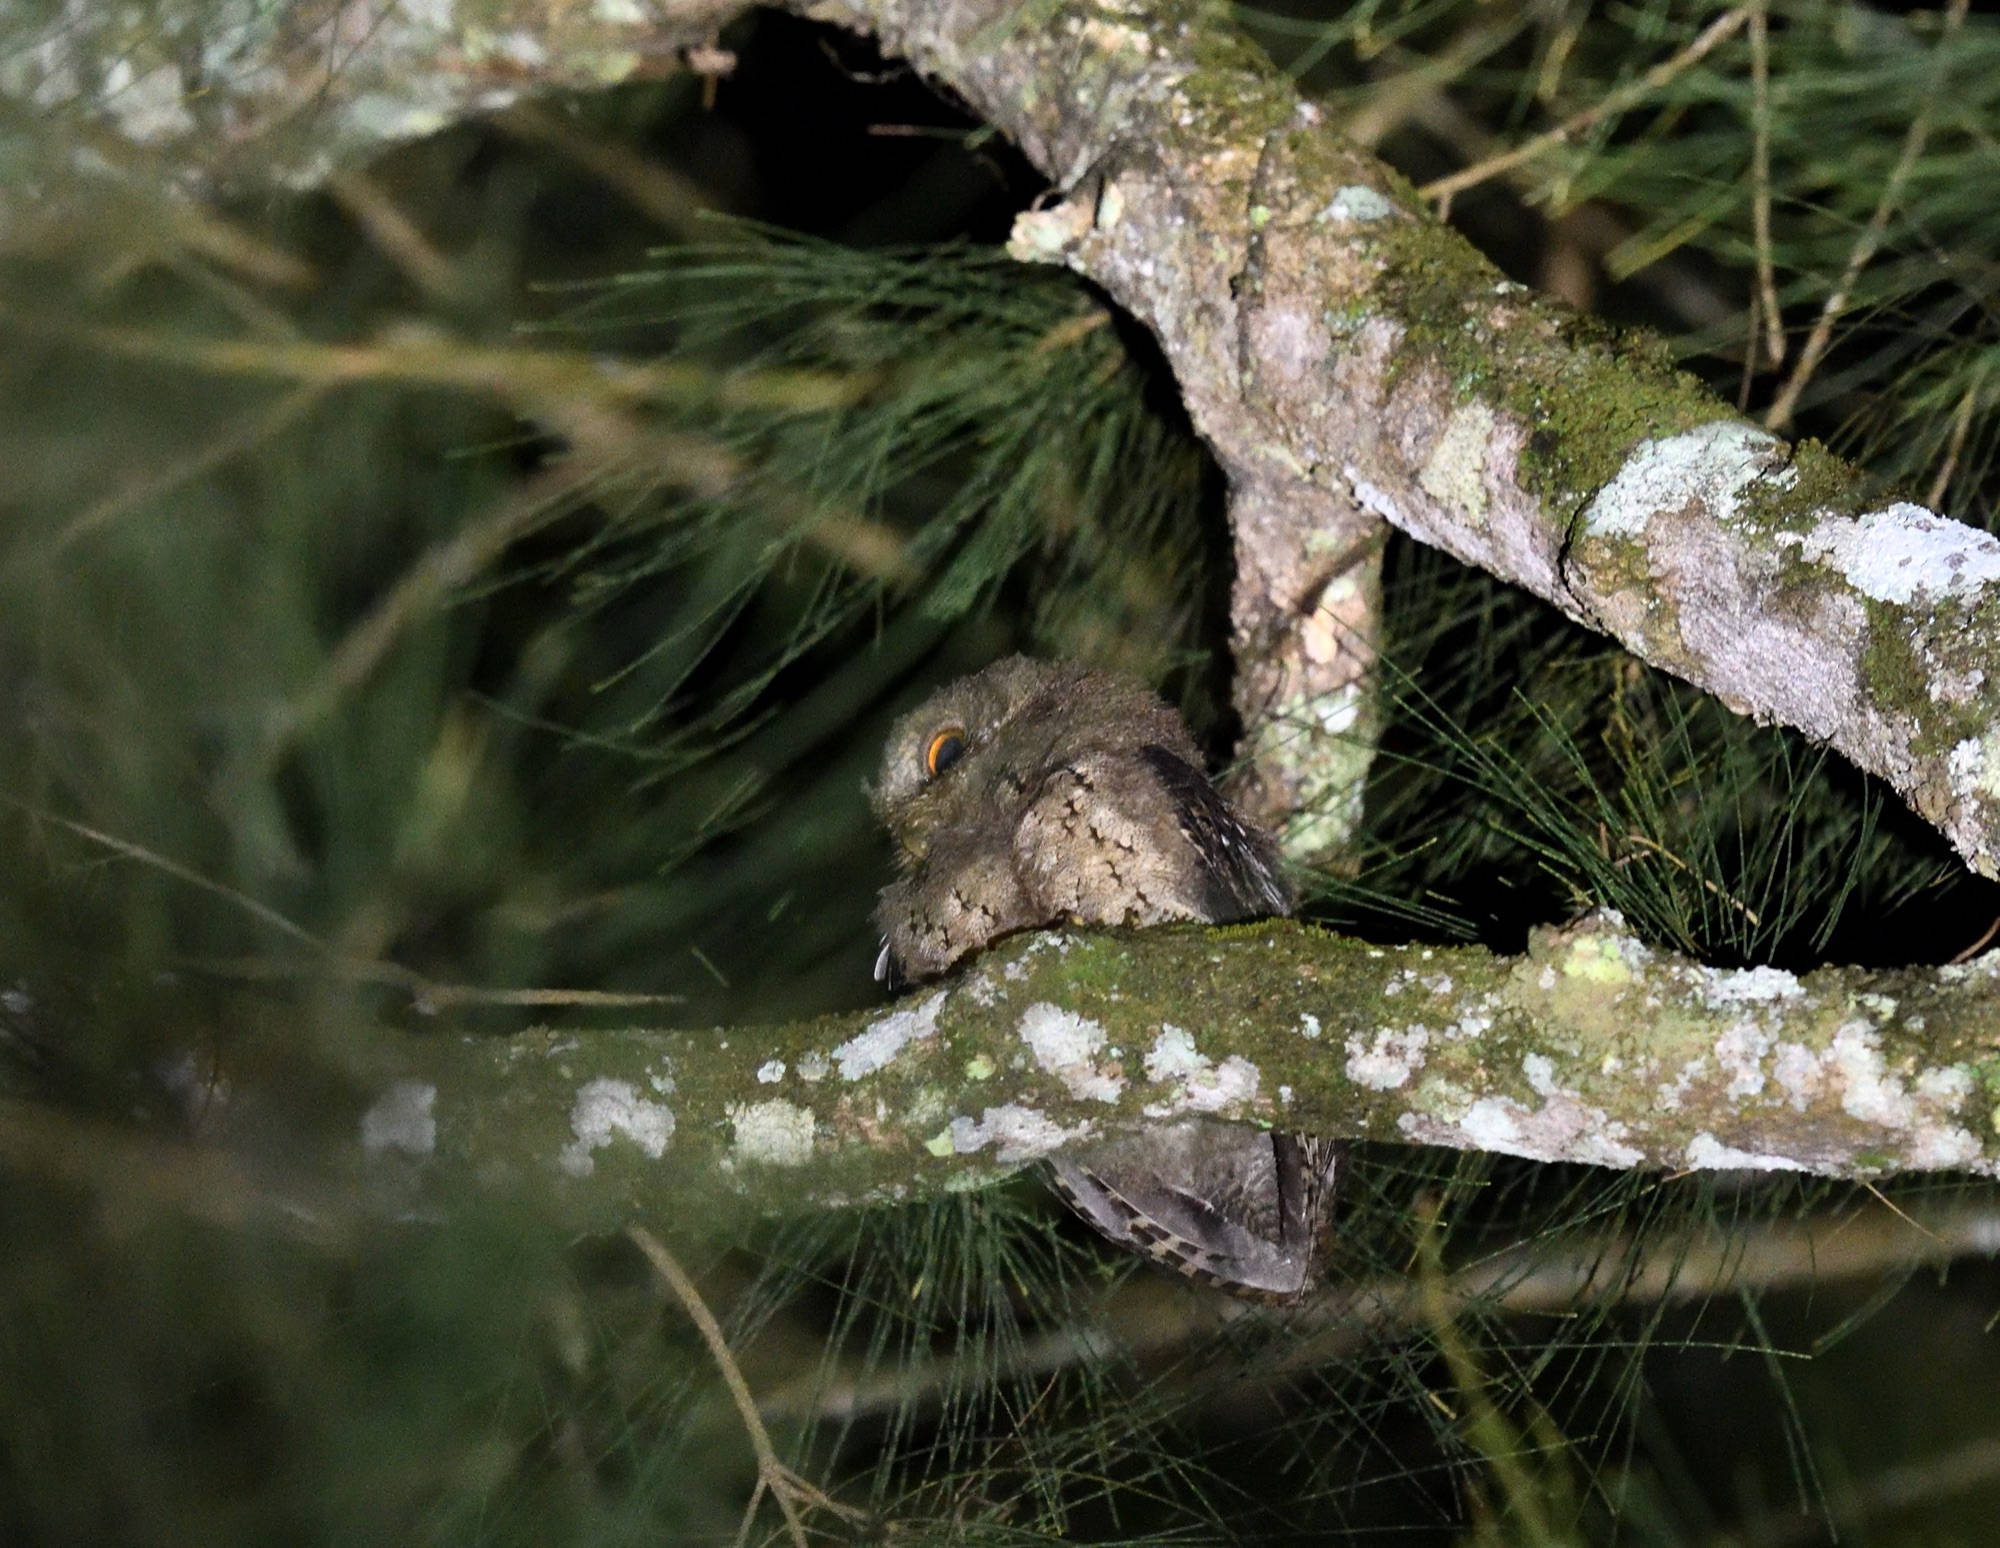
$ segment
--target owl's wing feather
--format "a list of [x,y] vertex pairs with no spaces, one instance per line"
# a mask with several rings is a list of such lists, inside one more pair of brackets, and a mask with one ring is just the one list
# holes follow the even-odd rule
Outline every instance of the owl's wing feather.
[[[1184,1179],[1130,1142],[1075,1156],[1056,1155],[1049,1163],[1055,1189],[1080,1216],[1113,1242],[1140,1252],[1187,1276],[1246,1298],[1279,1305],[1297,1299],[1314,1287],[1335,1184],[1336,1150],[1326,1142],[1303,1136],[1276,1134],[1245,1138],[1233,1151],[1246,1164],[1260,1139],[1275,1150],[1276,1175],[1267,1167],[1246,1166],[1241,1177],[1208,1176],[1216,1200],[1192,1190]],[[1277,1218],[1276,1240],[1263,1234],[1235,1212],[1273,1201],[1276,1208],[1249,1208],[1249,1213]],[[1279,1196],[1276,1201],[1246,1199],[1243,1188],[1269,1188],[1275,1183]]]
[[1278,853],[1269,837],[1243,819],[1200,770],[1163,746],[1145,745],[1137,755],[1161,782],[1173,804],[1179,825],[1198,856],[1204,887],[1207,919],[1218,924],[1260,915],[1289,913],[1292,906],[1291,892],[1282,878]]

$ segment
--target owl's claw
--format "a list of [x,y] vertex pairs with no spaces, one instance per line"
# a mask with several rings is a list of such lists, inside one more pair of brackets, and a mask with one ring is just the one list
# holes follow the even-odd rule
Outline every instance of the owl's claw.
[[894,967],[890,946],[886,938],[882,943],[873,971],[874,980],[879,983],[888,984]]

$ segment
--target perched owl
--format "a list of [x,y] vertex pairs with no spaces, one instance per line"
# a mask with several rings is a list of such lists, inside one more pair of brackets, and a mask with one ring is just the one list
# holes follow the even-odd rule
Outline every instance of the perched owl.
[[[1014,657],[945,687],[896,725],[872,800],[897,845],[900,877],[883,891],[877,917],[884,938],[875,976],[889,982],[931,978],[1010,932],[1062,924],[1140,926],[1175,921],[1224,922],[1290,910],[1274,842],[1219,795],[1179,714],[1143,687],[1076,665]],[[1168,1124],[1051,1161],[1055,1187],[1079,1215],[1110,1239],[1238,1294],[1281,1302],[1311,1286],[1336,1161],[1333,1145],[1308,1137],[1269,1134],[1205,1119]]]

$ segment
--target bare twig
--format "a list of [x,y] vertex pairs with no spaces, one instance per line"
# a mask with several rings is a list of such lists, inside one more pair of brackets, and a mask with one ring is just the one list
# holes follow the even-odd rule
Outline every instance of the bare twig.
[[1802,1510],[1757,1512],[1734,1528],[1707,1539],[1708,1548],[1792,1548],[1796,1545],[1847,1540],[1846,1536],[1873,1521],[1956,1496],[1990,1489],[2000,1478],[2000,1438],[1988,1436],[1914,1462],[1890,1467],[1840,1488],[1826,1502],[1824,1514]]
[[[1692,867],[1683,859],[1651,838],[1635,831],[1626,835],[1626,842],[1640,847],[1665,860],[1685,874],[1693,875]],[[1735,909],[1754,926],[1761,926],[1761,920],[1758,914],[1748,906],[1728,893],[1710,879],[1697,877],[1703,887],[1719,900]]]
[[1996,915],[1994,919],[1978,939],[1949,959],[1950,965],[1959,965],[1971,960],[1982,952],[2000,931],[2000,915]]
[[499,558],[506,549],[583,492],[597,474],[588,459],[570,458],[559,462],[501,499],[483,517],[466,522],[459,530],[421,555],[367,615],[346,632],[313,686],[291,700],[266,730],[262,766],[269,768],[302,731],[322,721],[344,697],[372,676],[396,642],[412,625]]
[[176,462],[107,496],[76,515],[45,542],[34,546],[27,557],[33,562],[45,562],[136,509],[209,472],[223,466],[275,436],[310,410],[322,397],[322,388],[307,384],[283,395],[231,432],[218,437]]
[[431,329],[407,329],[367,342],[335,345],[306,340],[219,339],[122,329],[78,327],[13,312],[0,313],[0,324],[34,333],[58,336],[106,353],[176,365],[220,375],[288,380],[331,387],[359,383],[455,388],[490,395],[530,411],[579,400],[629,406],[656,403],[702,402],[725,408],[781,409],[798,413],[829,412],[852,404],[879,385],[875,375],[810,371],[722,372],[686,361],[659,360],[638,364],[613,363],[596,354],[542,347],[480,345]]
[[1456,193],[1480,184],[1571,139],[1609,115],[1625,111],[1672,81],[1738,32],[1748,20],[1748,9],[1738,8],[1725,13],[1705,28],[1699,36],[1677,54],[1553,128],[1504,153],[1420,187],[1419,197],[1439,202],[1441,212],[1448,211],[1449,201]]
[[671,994],[535,987],[505,989],[434,981],[397,963],[329,957],[320,962],[286,962],[255,958],[234,960],[188,959],[186,966],[195,971],[251,982],[284,982],[311,979],[390,986],[409,990],[413,1006],[420,1014],[435,1014],[460,1007],[634,1008],[685,1003],[685,996]]
[[432,302],[447,303],[464,298],[465,281],[456,264],[446,258],[374,178],[357,167],[335,172],[326,182],[328,194],[363,230],[372,244],[393,263],[419,292]]
[[[1916,1266],[2000,1254],[2000,1212],[1991,1201],[1974,1201],[1911,1215],[1900,1209],[1766,1221],[1748,1228],[1639,1240],[1624,1236],[1570,1244],[1524,1243],[1452,1271],[1437,1288],[1449,1311],[1520,1316],[1571,1314],[1581,1307],[1683,1303],[1746,1290],[1772,1291],[1903,1272]],[[1028,1340],[1003,1364],[944,1359],[877,1376],[857,1372],[836,1380],[819,1373],[765,1400],[766,1418],[849,1418],[934,1402],[973,1385],[1038,1377],[1086,1362],[1158,1360],[1244,1319],[1279,1319],[1294,1334],[1281,1363],[1287,1373],[1338,1361],[1371,1340],[1393,1338],[1426,1322],[1429,1314],[1409,1273],[1330,1286],[1307,1306],[1279,1312],[1182,1287],[1151,1275],[1135,1274],[1105,1298],[1102,1315]],[[1282,1378],[1266,1370],[1259,1381]]]
[[778,1503],[795,1548],[808,1548],[800,1503],[830,1511],[852,1522],[866,1519],[863,1512],[838,1504],[778,1460],[755,1400],[718,1323],[689,1276],[667,1248],[641,1226],[632,1225],[626,1234],[678,1299],[707,1346],[738,1411],[756,1457],[759,1477],[738,1540],[743,1541],[762,1491],[768,1490]]
[[670,233],[684,237],[694,234],[710,202],[697,185],[662,165],[650,162],[621,146],[584,133],[567,122],[555,110],[523,102],[496,114],[491,121],[496,127],[517,140],[554,151],[607,186],[638,211]]
[[564,1006],[594,1008],[621,1008],[682,1002],[681,996],[546,988],[501,989],[438,982],[400,964],[343,957],[335,949],[281,913],[240,890],[218,882],[147,847],[23,803],[13,802],[35,820],[51,823],[134,862],[146,865],[190,886],[225,900],[313,951],[319,961],[317,966],[289,965],[278,968],[257,961],[235,964],[196,963],[203,970],[229,972],[244,978],[300,977],[309,974],[357,983],[373,982],[407,989],[420,1012],[433,1013],[460,1006]]
[[1769,366],[1775,369],[1784,359],[1786,344],[1781,308],[1777,297],[1772,253],[1770,148],[1771,136],[1768,43],[1768,0],[1754,0],[1750,8],[1749,30],[1753,91],[1752,212],[1756,252],[1757,306],[1753,311],[1751,334],[1756,337],[1756,310],[1761,310]]
[[1342,125],[1342,134],[1352,143],[1372,149],[1415,113],[1419,103],[1430,94],[1437,93],[1517,37],[1532,13],[1523,7],[1500,25],[1480,23],[1465,28],[1436,55],[1415,55],[1400,49],[1385,50],[1385,61],[1392,59],[1406,66],[1395,73],[1380,76],[1360,108]]
[[1947,494],[1970,431],[1981,383],[1976,381],[1964,393],[1955,412],[1945,457],[1927,494],[1925,503],[1934,510],[1940,508]]
[[1822,305],[1821,312],[1784,385],[1765,416],[1765,427],[1776,431],[1788,425],[1800,397],[1830,346],[1834,328],[1847,308],[1856,282],[1882,245],[1889,220],[1901,202],[1903,190],[1926,145],[1939,92],[1944,56],[1967,13],[1968,0],[1952,0],[1932,56],[1936,64],[1930,93],[1906,133],[1900,153],[1869,220],[1852,247],[1843,274]]

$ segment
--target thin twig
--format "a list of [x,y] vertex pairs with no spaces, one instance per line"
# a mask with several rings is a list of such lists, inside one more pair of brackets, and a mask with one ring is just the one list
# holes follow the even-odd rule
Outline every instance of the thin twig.
[[2000,932],[2000,915],[1996,915],[1993,921],[1978,939],[1949,960],[1949,965],[1957,965],[1968,961],[1979,954]]
[[1941,509],[1967,440],[1974,415],[1980,384],[1976,381],[1965,392],[1956,410],[1945,458],[1927,494],[1926,505],[1933,510]]
[[1862,1178],[1861,1186],[1889,1211],[1911,1227],[1942,1247],[1942,1240],[1932,1231],[1925,1227],[1897,1205],[1871,1181]]
[[710,202],[697,185],[665,167],[647,161],[623,147],[597,139],[568,124],[554,111],[524,102],[493,115],[492,124],[515,139],[556,152],[603,183],[653,222],[677,236],[693,236]]
[[[1741,1288],[1776,1291],[1866,1277],[2000,1251],[2000,1209],[1984,1201],[1928,1210],[1915,1219],[1898,1209],[1894,1224],[1872,1209],[1839,1218],[1774,1219],[1733,1231],[1701,1231],[1649,1240],[1625,1235],[1578,1242],[1524,1243],[1453,1271],[1444,1289],[1454,1307],[1504,1315],[1565,1315],[1584,1307],[1681,1304]],[[1419,1242],[1403,1272],[1330,1287],[1296,1310],[1269,1311],[1140,1273],[1127,1280],[1107,1299],[1101,1316],[1027,1339],[1002,1368],[946,1356],[883,1375],[817,1373],[765,1400],[767,1418],[848,1419],[941,1401],[945,1394],[1008,1379],[1030,1380],[1077,1365],[1151,1359],[1184,1349],[1243,1319],[1279,1319],[1293,1335],[1280,1364],[1289,1373],[1335,1362],[1370,1340],[1394,1338],[1424,1321],[1412,1280],[1422,1259]],[[1906,1224],[1915,1226],[1925,1240],[1913,1243]]]
[[254,957],[234,960],[187,958],[184,965],[194,971],[247,982],[283,982],[311,979],[391,986],[408,990],[415,1010],[427,1015],[462,1006],[547,1007],[611,1009],[683,1004],[686,997],[679,994],[529,987],[507,989],[434,981],[398,963],[329,956],[324,962],[283,962]]
[[1748,9],[1737,8],[1716,19],[1686,48],[1557,126],[1504,153],[1427,184],[1418,190],[1420,197],[1440,202],[1440,213],[1447,213],[1449,201],[1457,192],[1478,185],[1569,140],[1610,114],[1622,112],[1666,85],[1740,30],[1748,19]]
[[865,1512],[838,1504],[778,1460],[754,1398],[719,1325],[690,1278],[668,1249],[642,1226],[628,1226],[627,1235],[677,1297],[706,1344],[737,1409],[757,1460],[759,1477],[750,1502],[753,1512],[760,1491],[768,1489],[780,1506],[795,1548],[807,1548],[803,1520],[797,1509],[799,1501],[854,1521],[866,1520]]
[[276,910],[254,898],[140,845],[41,809],[13,797],[0,795],[0,800],[23,811],[29,818],[58,826],[123,857],[150,866],[193,887],[229,901],[281,933],[319,953],[331,955],[331,950],[318,938]]
[[1697,876],[1689,863],[1657,842],[1637,831],[1626,834],[1626,841],[1653,852],[1696,880],[1715,897],[1736,909],[1754,926],[1761,927],[1761,919],[1757,912],[1722,889],[1711,879]]
[[231,433],[219,437],[153,475],[136,481],[100,500],[70,520],[45,542],[34,546],[27,557],[33,562],[44,562],[138,508],[226,464],[281,432],[318,402],[324,389],[308,384],[285,394]]
[[1901,201],[1903,189],[1926,145],[1940,86],[1944,55],[1966,14],[1969,0],[1952,0],[1932,56],[1934,63],[1932,89],[1906,133],[1901,152],[1869,220],[1851,250],[1842,276],[1823,304],[1821,312],[1789,376],[1767,414],[1764,426],[1774,431],[1783,429],[1789,422],[1800,397],[1830,346],[1834,328],[1847,308],[1856,282],[1882,245],[1890,218]]
[[433,302],[446,303],[464,298],[466,286],[458,266],[444,255],[374,179],[356,167],[332,173],[324,185],[331,198],[360,226],[376,249],[389,259],[420,293]]
[[[1756,256],[1757,300],[1762,313],[1769,364],[1774,370],[1784,359],[1786,344],[1781,309],[1776,292],[1771,229],[1771,182],[1770,159],[1771,127],[1768,44],[1768,0],[1754,0],[1750,9],[1749,32],[1753,90],[1752,216]],[[1756,336],[1756,315],[1753,307],[1752,336]]]
[[[438,982],[398,963],[349,959],[289,918],[256,899],[143,846],[8,797],[0,796],[36,820],[52,823],[125,858],[143,864],[233,904],[310,949],[322,960],[320,974],[351,982],[375,982],[407,989],[415,1006],[426,1013],[463,1005],[622,1007],[683,1002],[682,996],[541,988],[498,989]],[[282,974],[254,961],[249,964],[221,965],[220,969],[245,977],[303,976],[299,968],[287,968]],[[206,970],[219,970],[214,963],[197,963]]]
[[519,407],[579,399],[625,405],[684,402],[727,409],[778,410],[804,414],[838,411],[859,401],[881,384],[879,374],[797,370],[723,371],[686,361],[617,362],[577,350],[479,344],[430,329],[407,329],[361,343],[204,338],[186,334],[72,326],[16,311],[0,311],[0,324],[40,335],[51,335],[108,353],[222,375],[289,380],[331,387],[359,383],[453,388],[492,395]]
[[1341,127],[1342,136],[1351,143],[1371,151],[1411,116],[1424,96],[1447,87],[1519,35],[1531,14],[1525,6],[1514,13],[1512,19],[1498,26],[1481,23],[1469,26],[1434,55],[1411,55],[1399,49],[1385,51],[1384,60],[1415,61],[1395,73],[1378,77],[1363,104]]

